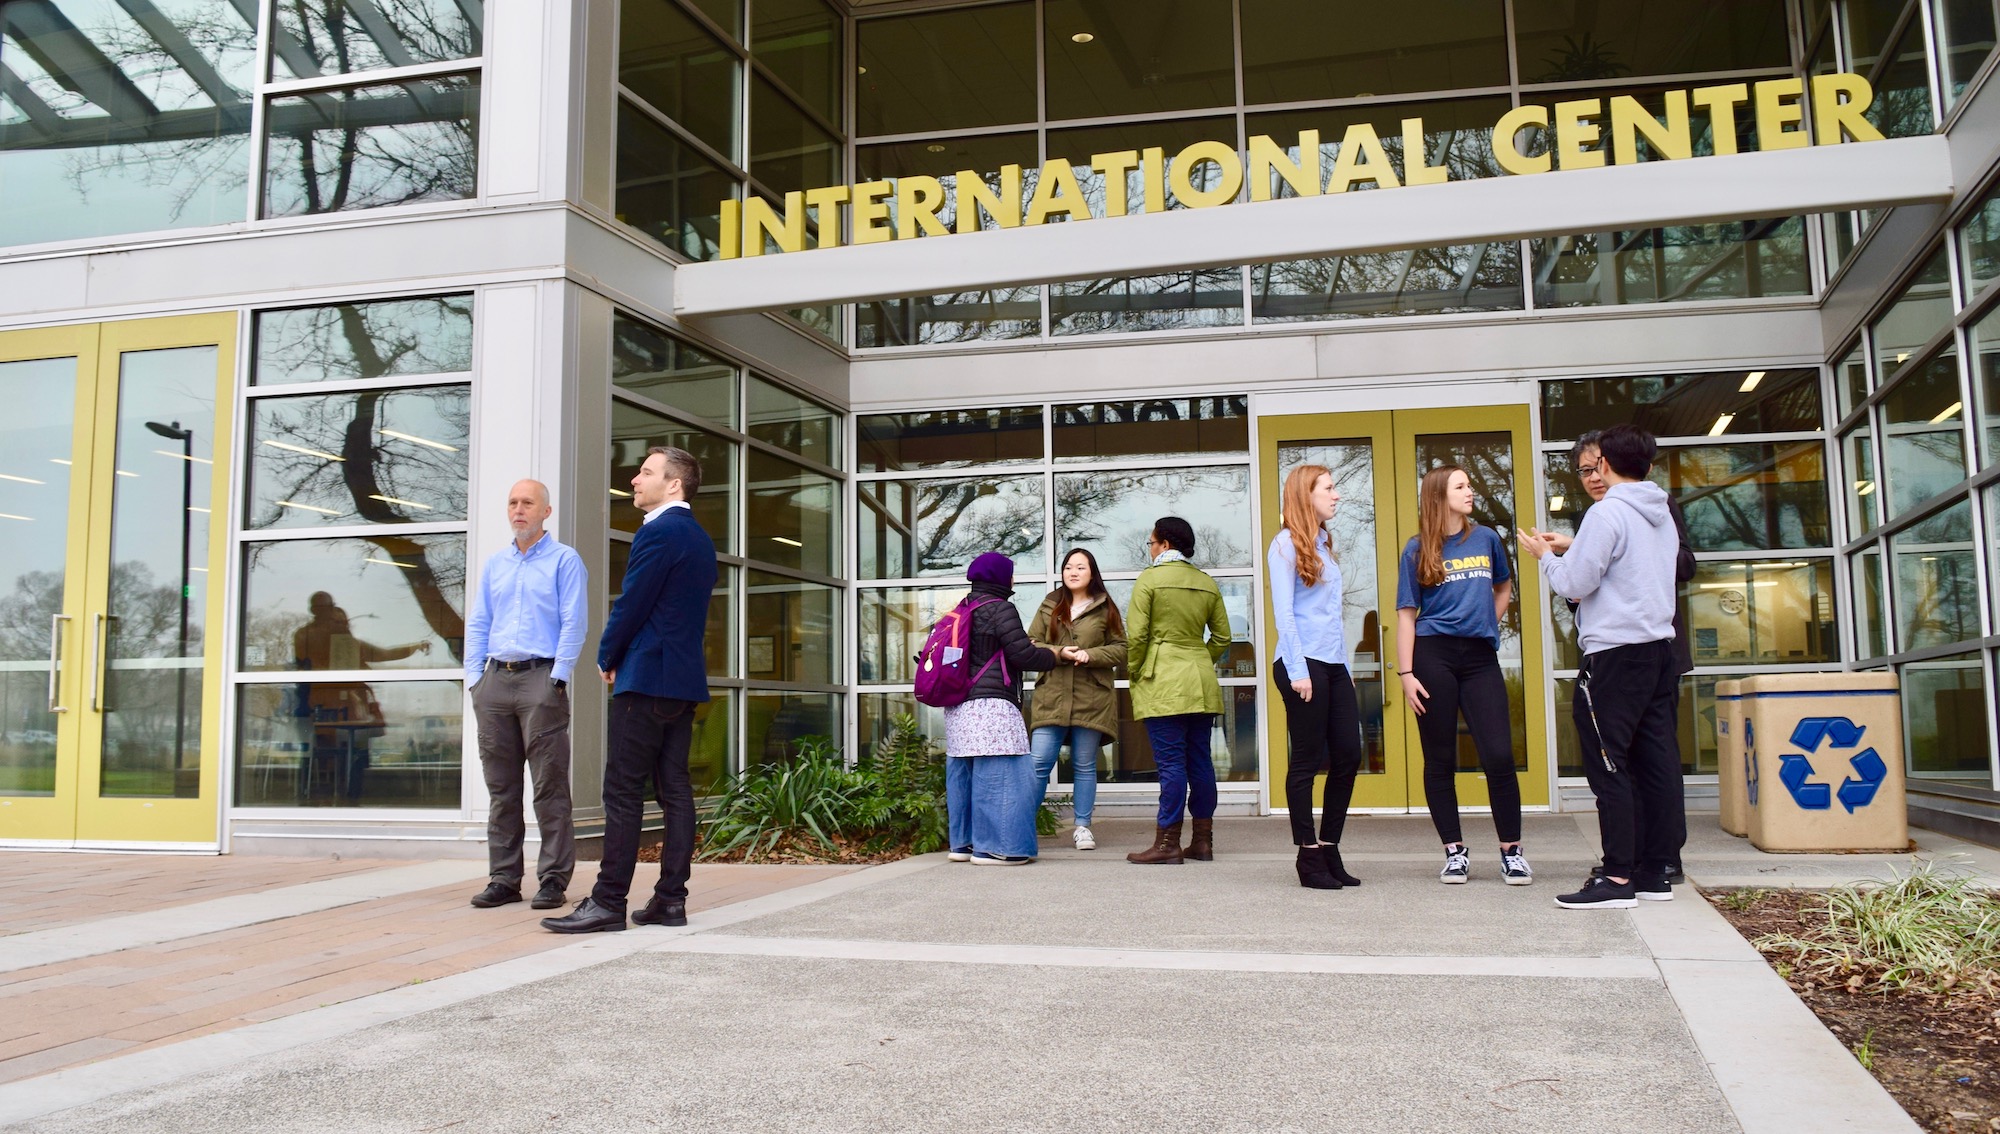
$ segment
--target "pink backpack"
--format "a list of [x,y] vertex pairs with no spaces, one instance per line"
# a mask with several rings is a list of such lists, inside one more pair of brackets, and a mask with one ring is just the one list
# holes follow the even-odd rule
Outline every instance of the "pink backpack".
[[969,666],[975,609],[999,599],[989,596],[978,600],[968,599],[941,616],[933,626],[920,652],[916,655],[915,696],[918,702],[928,706],[946,708],[962,704],[969,696],[978,679],[997,660],[1001,663],[1004,682],[1009,680],[1004,657],[997,653],[975,672]]

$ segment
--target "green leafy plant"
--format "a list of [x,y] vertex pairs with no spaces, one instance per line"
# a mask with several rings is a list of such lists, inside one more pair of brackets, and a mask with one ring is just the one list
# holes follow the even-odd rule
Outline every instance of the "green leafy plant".
[[1803,935],[1767,935],[1752,942],[1761,950],[1795,952],[1799,971],[1823,981],[1836,980],[1857,991],[1872,983],[1889,988],[1911,987],[1944,994],[1956,988],[2000,990],[2000,896],[1970,875],[1948,872],[1929,861],[1886,884],[1866,884],[1829,890],[1823,902],[1824,923]]
[[1872,1041],[1876,1029],[1870,1028],[1862,1040],[1852,1046],[1853,1053],[1863,1068],[1872,1071],[1875,1051]]
[[781,761],[757,764],[729,776],[701,819],[698,858],[709,859],[741,857],[749,861],[781,855],[833,859],[852,849],[873,856],[899,850],[916,855],[945,848],[948,836],[945,812],[943,753],[919,729],[914,716],[897,717],[890,735],[851,769],[832,740],[824,737],[801,737],[793,755]]
[[878,850],[906,843],[910,854],[922,854],[944,849],[948,840],[943,751],[922,732],[915,717],[907,714],[895,718],[890,735],[877,744],[869,757],[859,762],[856,770],[870,788],[861,808],[863,822],[871,829],[870,846]]
[[1058,796],[1050,795],[1045,797],[1041,806],[1036,813],[1036,832],[1039,837],[1053,836],[1061,830],[1062,822],[1061,809],[1071,802],[1072,797],[1068,795]]

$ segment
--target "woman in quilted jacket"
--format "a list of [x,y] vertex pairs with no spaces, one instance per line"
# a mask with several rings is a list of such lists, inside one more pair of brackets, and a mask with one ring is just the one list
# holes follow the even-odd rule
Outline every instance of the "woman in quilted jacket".
[[988,865],[1022,865],[1033,861],[1036,854],[1035,814],[1038,806],[1028,739],[1020,704],[1020,692],[1025,672],[1054,669],[1061,661],[1053,651],[1033,645],[1010,598],[1014,565],[1010,556],[991,551],[975,558],[966,573],[971,589],[963,604],[974,605],[969,662],[976,676],[966,700],[945,709],[947,805],[951,860]]

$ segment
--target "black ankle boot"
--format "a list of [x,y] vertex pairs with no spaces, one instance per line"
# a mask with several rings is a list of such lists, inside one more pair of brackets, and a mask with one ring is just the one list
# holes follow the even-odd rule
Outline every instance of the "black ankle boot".
[[1301,886],[1308,888],[1336,890],[1342,888],[1342,882],[1327,871],[1323,856],[1319,853],[1322,848],[1301,846],[1298,850],[1296,867]]
[[1344,868],[1337,845],[1322,845],[1318,848],[1328,874],[1344,887],[1355,887],[1361,885],[1361,880],[1347,872]]

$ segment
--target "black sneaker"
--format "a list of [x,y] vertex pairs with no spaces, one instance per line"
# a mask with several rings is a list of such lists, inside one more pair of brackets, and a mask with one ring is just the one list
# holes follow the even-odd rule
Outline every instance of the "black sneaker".
[[480,908],[492,908],[507,904],[520,902],[523,898],[518,887],[511,887],[499,882],[491,882],[487,887],[469,901],[472,906]]
[[1629,884],[1620,885],[1603,876],[1592,877],[1578,892],[1557,896],[1556,905],[1568,909],[1628,909],[1636,907],[1637,903],[1633,887]]
[[1440,882],[1447,884],[1465,884],[1469,879],[1469,854],[1466,848],[1461,844],[1446,850],[1446,862],[1439,875]]
[[1533,881],[1532,869],[1525,858],[1523,848],[1517,844],[1512,850],[1501,850],[1502,866],[1502,878],[1504,883],[1511,886],[1522,886],[1531,885]]
[[1632,880],[1631,887],[1637,900],[1644,901],[1665,902],[1673,900],[1672,886],[1666,877],[1655,879],[1644,879],[1636,877]]
[[1665,880],[1672,885],[1680,885],[1685,884],[1686,880],[1681,862],[1676,861],[1666,871]]
[[565,887],[560,883],[550,879],[542,884],[531,903],[531,907],[538,910],[560,908],[565,902]]

